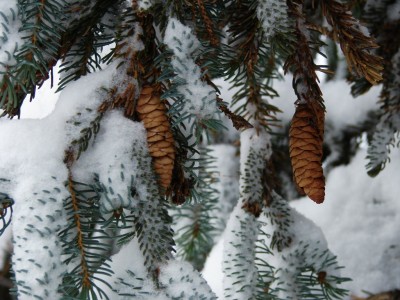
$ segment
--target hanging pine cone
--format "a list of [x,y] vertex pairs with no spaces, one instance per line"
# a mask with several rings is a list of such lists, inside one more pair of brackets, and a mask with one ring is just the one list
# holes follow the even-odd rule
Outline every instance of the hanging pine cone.
[[139,118],[142,121],[147,132],[147,138],[150,154],[153,159],[153,166],[157,175],[159,176],[159,184],[166,190],[169,186],[171,182],[173,168],[174,166],[175,154],[174,141],[169,122],[166,113],[166,106],[161,102],[159,92],[153,86],[143,86],[137,105],[137,110]]
[[311,199],[317,203],[323,203],[325,194],[325,180],[322,168],[322,152],[323,142],[324,120],[324,111],[319,104],[314,105],[308,104],[299,104],[293,117],[289,133],[289,142],[291,162],[294,174],[294,179],[299,189],[307,195]]

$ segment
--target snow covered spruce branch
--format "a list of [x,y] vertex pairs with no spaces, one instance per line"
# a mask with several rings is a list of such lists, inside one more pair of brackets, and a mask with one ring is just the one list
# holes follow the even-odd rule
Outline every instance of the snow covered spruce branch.
[[[13,292],[16,299],[218,299],[201,274],[215,245],[224,238],[223,291],[218,296],[227,299],[343,299],[349,295],[342,284],[348,281],[319,228],[294,210],[278,193],[283,184],[298,188],[297,196],[304,194],[319,204],[325,200],[324,153],[333,143],[324,143],[326,108],[316,71],[327,72],[326,67],[315,65],[315,55],[323,50],[325,33],[339,43],[358,91],[366,91],[370,85],[383,82],[379,122],[370,142],[369,168],[372,175],[380,171],[388,159],[387,150],[399,129],[398,115],[399,45],[387,43],[387,32],[381,32],[369,0],[365,8],[369,28],[380,37],[379,44],[390,49],[383,51],[344,4],[335,0],[324,1],[278,0],[207,1],[109,0],[12,0],[0,4],[0,104],[3,116],[20,117],[28,98],[40,97],[38,90],[57,68],[61,75],[57,91],[61,91],[55,110],[46,119],[0,120],[0,243],[12,240],[13,249],[11,261]],[[285,76],[292,77],[293,99],[297,108],[288,133],[281,129],[279,104],[272,102],[278,95],[275,82]],[[388,10],[386,1],[381,2],[384,7],[374,6],[380,15]],[[387,27],[396,32],[396,16]],[[293,179],[282,183],[279,171]],[[275,158],[282,147],[284,158],[280,160]],[[227,84],[235,90],[223,95]],[[0,268],[5,256],[0,246]],[[392,65],[384,65],[380,55]]]

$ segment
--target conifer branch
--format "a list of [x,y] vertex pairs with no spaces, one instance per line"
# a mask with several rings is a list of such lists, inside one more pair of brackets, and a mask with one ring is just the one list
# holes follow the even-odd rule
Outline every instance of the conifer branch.
[[[257,299],[273,299],[277,300],[296,299],[316,299],[320,300],[331,299],[342,299],[348,292],[337,285],[350,280],[340,276],[340,268],[336,258],[328,249],[321,232],[315,226],[289,206],[288,202],[273,191],[271,193],[272,200],[270,205],[264,209],[264,213],[267,218],[266,223],[261,223],[257,244],[259,250],[256,259],[259,276]],[[274,256],[272,265],[268,264],[270,255]],[[298,230],[301,226],[306,226],[307,230]]]
[[270,140],[270,135],[264,127],[248,129],[241,133],[241,145],[240,152],[242,164],[240,170],[240,200],[242,203],[242,209],[258,218],[261,213],[263,208],[266,204],[267,192],[263,183],[263,176],[267,162],[272,154]]
[[174,220],[176,220],[175,233],[177,245],[177,255],[189,262],[199,271],[203,269],[206,259],[214,244],[214,239],[216,234],[215,221],[212,213],[216,211],[217,193],[212,184],[219,180],[213,173],[211,165],[214,159],[210,154],[208,149],[203,149],[200,151],[199,168],[199,173],[196,184],[191,196],[191,200],[178,207],[174,207],[172,214]]
[[124,109],[125,117],[133,119],[136,111],[135,106],[138,96],[139,75],[137,69],[137,68],[141,66],[137,58],[137,53],[133,52],[128,60],[129,62],[128,68],[126,69],[124,79],[119,83],[119,87],[115,86],[110,91],[112,102],[112,108],[116,108],[120,107]]
[[0,84],[3,95],[1,105],[5,111],[3,115],[7,115],[11,117],[20,116],[20,108],[27,93],[31,93],[31,99],[35,97],[36,86],[40,86],[45,80],[49,78],[49,72],[57,61],[56,57],[60,40],[60,36],[63,29],[60,22],[55,22],[54,19],[62,20],[62,9],[59,3],[50,0],[37,3],[33,3],[30,1],[23,1],[20,5],[20,11],[23,25],[20,30],[23,37],[24,43],[15,55],[17,63],[8,67]]
[[208,36],[209,41],[211,46],[216,47],[218,46],[219,42],[214,31],[214,25],[211,19],[208,15],[207,11],[204,4],[204,0],[197,0],[197,4],[200,12],[201,17],[205,25]]
[[375,127],[372,138],[369,142],[367,157],[369,161],[366,167],[370,176],[375,177],[385,166],[389,159],[390,150],[395,146],[396,135],[399,136],[400,128],[400,88],[398,83],[400,66],[400,50],[398,50],[396,54],[393,55],[389,69],[385,70],[385,80],[380,100],[381,106],[380,115]]
[[72,299],[90,298],[95,294],[109,299],[102,289],[97,285],[96,281],[101,281],[109,287],[109,283],[98,277],[99,273],[108,277],[112,272],[106,262],[110,259],[103,253],[110,253],[110,249],[111,245],[107,244],[108,235],[103,228],[96,229],[96,224],[106,223],[99,213],[98,197],[93,188],[86,184],[75,181],[72,169],[76,160],[73,148],[66,150],[64,162],[68,170],[67,188],[70,195],[64,201],[64,206],[68,216],[68,224],[59,234],[63,242],[64,253],[66,257],[64,264],[72,264],[72,266],[64,276],[60,289],[63,295]]
[[[228,30],[232,37],[229,45],[232,49],[227,61],[227,66],[223,66],[227,69],[228,76],[234,78],[234,82],[233,87],[239,88],[238,92],[233,96],[232,107],[238,106],[235,112],[256,127],[263,127],[270,128],[277,120],[275,115],[279,110],[275,107],[267,102],[264,98],[269,96],[272,97],[277,94],[269,85],[269,80],[273,75],[273,63],[270,59],[271,54],[262,36],[262,32],[256,11],[257,7],[257,3],[251,0],[231,4],[229,8],[231,16],[231,23]],[[237,104],[245,98],[244,104]]]
[[296,19],[295,30],[297,38],[297,45],[295,52],[288,57],[284,65],[284,69],[286,73],[289,69],[293,69],[293,87],[298,99],[298,103],[316,102],[322,107],[324,107],[323,103],[322,94],[318,84],[319,80],[315,71],[320,69],[320,67],[314,64],[313,57],[310,49],[308,37],[309,34],[306,27],[306,22],[302,10],[302,0],[289,0],[289,13]]
[[225,236],[224,245],[223,270],[224,274],[224,299],[253,299],[257,292],[258,287],[258,271],[255,262],[256,251],[255,246],[257,241],[259,226],[256,217],[252,214],[245,211],[241,208],[241,203],[238,203],[232,213],[228,222],[227,228],[230,228]]
[[336,36],[332,30],[325,26],[323,26],[313,23],[307,23],[306,27],[310,30],[316,31],[330,38],[332,41],[337,42],[338,42],[337,36]]
[[357,20],[353,17],[351,13],[345,5],[335,0],[329,0],[325,1],[320,1],[322,7],[322,11],[328,22],[328,24],[332,26],[333,32],[340,44],[342,50],[346,58],[350,71],[354,71],[357,76],[366,78],[373,85],[377,84],[382,81],[382,72],[383,68],[382,63],[382,58],[370,52],[379,47],[374,40],[374,39],[364,34],[361,30],[361,26]]
[[[47,79],[52,78],[52,69],[60,59],[66,56],[75,42],[80,37],[84,36],[94,28],[109,6],[115,2],[111,0],[105,0],[97,1],[93,8],[93,14],[87,14],[83,17],[66,28],[62,25],[65,19],[68,8],[60,7],[60,4],[51,0],[46,0],[37,5],[26,0],[23,5],[24,11],[22,18],[26,20],[21,31],[31,33],[24,39],[27,41],[16,54],[16,58],[19,63],[15,65],[8,66],[0,83],[0,95],[1,93],[0,105],[4,110],[3,116],[7,115],[11,118],[16,116],[20,117],[20,109],[27,93],[31,93],[31,100],[35,97],[36,88],[41,86]],[[30,16],[36,20],[34,25],[29,20]],[[67,79],[60,87],[61,90],[67,82],[72,79]],[[44,18],[45,16],[51,19]]]
[[192,264],[196,270],[201,271],[203,268],[208,255],[211,250],[214,243],[213,238],[215,233],[215,229],[210,219],[210,212],[214,207],[215,201],[206,201],[209,199],[203,199],[203,203],[187,203],[182,206],[175,209],[173,216],[181,221],[187,220],[185,221],[189,223],[182,227],[178,227],[176,231],[176,242],[178,247],[177,256],[182,258]]
[[[82,276],[82,285],[84,289],[90,289],[91,287],[90,275],[88,269],[87,262],[85,256],[86,255],[83,240],[84,239],[82,229],[81,222],[81,218],[79,212],[80,211],[73,183],[72,173],[70,168],[68,168],[68,189],[70,193],[71,197],[72,210],[74,211],[74,215],[75,225],[77,233],[77,247],[80,253],[80,261]],[[67,156],[73,155],[71,153],[67,153]]]

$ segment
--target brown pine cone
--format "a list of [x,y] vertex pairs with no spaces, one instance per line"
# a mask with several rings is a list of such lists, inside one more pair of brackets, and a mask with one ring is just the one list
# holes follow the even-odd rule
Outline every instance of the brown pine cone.
[[322,165],[323,132],[324,124],[324,110],[317,104],[313,106],[310,104],[299,104],[293,117],[289,133],[289,149],[295,181],[300,191],[304,192],[308,197],[317,203],[323,203],[325,194],[325,179],[323,174]]
[[142,121],[147,132],[147,138],[150,154],[153,159],[153,166],[156,173],[159,177],[159,183],[165,190],[170,186],[175,157],[175,152],[174,141],[170,126],[169,121],[166,115],[166,106],[160,101],[160,96],[155,87],[149,86],[144,86],[139,97],[136,109],[140,120]]

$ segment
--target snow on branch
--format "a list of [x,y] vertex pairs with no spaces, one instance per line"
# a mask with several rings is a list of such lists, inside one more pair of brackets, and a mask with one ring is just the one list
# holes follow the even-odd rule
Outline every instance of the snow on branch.
[[214,118],[218,112],[218,107],[215,90],[201,79],[203,76],[201,68],[197,65],[195,60],[200,51],[200,43],[197,38],[193,33],[191,28],[183,24],[178,19],[170,18],[165,34],[164,42],[173,53],[171,60],[171,65],[175,75],[171,80],[173,85],[176,85],[177,101],[173,103],[171,111],[175,111],[181,114],[183,118],[194,119],[194,123],[201,122],[205,122]]
[[266,0],[259,0],[257,8],[257,15],[262,24],[263,29],[267,40],[270,41],[273,36],[279,33],[286,32],[289,26],[289,21],[287,11],[287,6],[285,2],[278,0],[272,0],[274,1]]
[[272,201],[270,206],[265,208],[260,224],[260,231],[259,242],[263,241],[264,248],[268,250],[257,254],[258,261],[267,262],[269,269],[268,275],[260,278],[264,281],[264,285],[269,291],[272,299],[342,299],[348,292],[339,285],[350,279],[340,277],[340,267],[335,257],[329,250],[324,236],[320,228],[290,207],[287,202],[274,192],[272,192]]
[[255,258],[255,244],[257,240],[258,232],[258,223],[255,216],[245,211],[241,207],[240,201],[233,211],[227,225],[228,231],[225,236],[223,264],[224,278],[223,282],[225,299],[233,299],[240,300],[251,299],[256,294],[258,273],[254,262]]
[[264,199],[263,174],[266,163],[272,154],[270,136],[264,127],[257,129],[253,128],[245,130],[241,133],[240,164],[240,199],[244,209],[253,214],[257,217],[260,213],[262,209]]
[[206,282],[201,276],[199,272],[194,269],[188,262],[171,261],[160,269],[160,282],[164,287],[165,299],[203,299],[216,300],[217,298]]
[[393,57],[391,61],[392,68],[390,72],[390,77],[385,84],[384,92],[382,92],[382,98],[380,102],[382,103],[382,114],[377,124],[368,148],[367,158],[369,161],[367,165],[368,173],[371,176],[376,176],[385,166],[386,162],[388,162],[390,149],[395,146],[397,134],[397,141],[400,130],[400,88],[398,83],[400,80],[400,50]]
[[58,288],[62,281],[62,276],[67,272],[67,265],[63,264],[62,251],[62,243],[61,238],[57,235],[59,231],[67,226],[65,213],[63,207],[63,200],[69,195],[62,183],[64,178],[57,178],[52,176],[44,170],[44,174],[33,174],[20,179],[21,180],[13,195],[17,200],[15,206],[15,213],[13,219],[14,224],[13,229],[14,248],[13,259],[13,267],[15,271],[15,281],[17,285],[17,291],[18,299],[24,300],[33,299],[33,298],[42,300],[49,299],[59,299],[60,296]]

